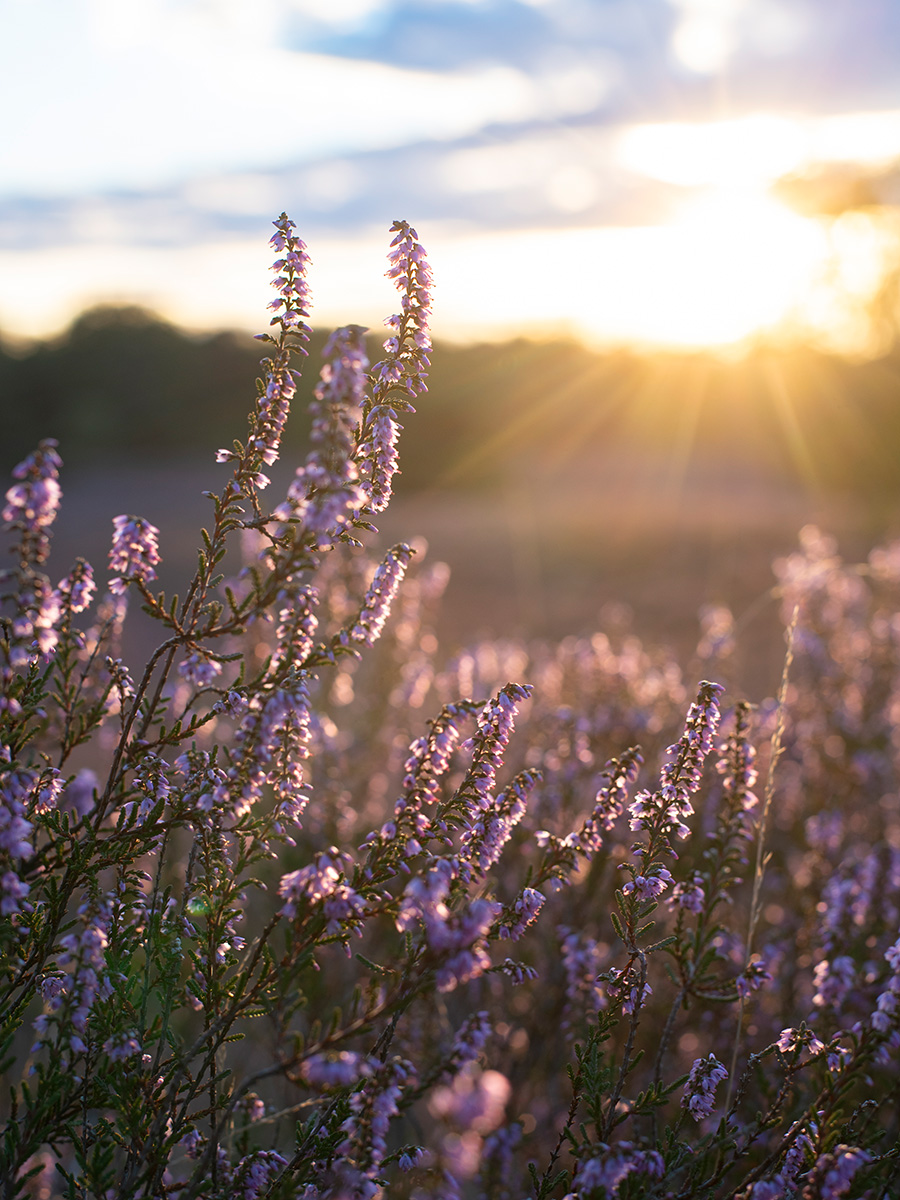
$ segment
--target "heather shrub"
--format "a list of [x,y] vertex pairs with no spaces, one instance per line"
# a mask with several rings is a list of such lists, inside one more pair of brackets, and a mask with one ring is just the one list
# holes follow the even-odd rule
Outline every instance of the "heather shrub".
[[[756,708],[697,674],[728,675],[734,633],[730,613],[709,611],[691,672],[613,627],[556,644],[496,641],[442,659],[432,626],[448,571],[403,543],[377,553],[377,520],[390,501],[401,425],[426,387],[431,275],[415,230],[397,221],[388,261],[401,298],[379,363],[367,362],[362,327],[349,325],[330,336],[311,414],[310,452],[274,508],[264,501],[308,335],[307,251],[284,214],[276,223],[273,314],[247,436],[216,456],[228,468],[183,597],[155,592],[159,531],[138,515],[115,518],[105,596],[83,559],[54,587],[44,570],[61,495],[57,446],[48,439],[17,468],[4,513],[13,541],[2,616],[0,731],[0,1013],[6,1093],[0,1176],[3,1197],[204,1198],[534,1197],[813,1198],[898,1195],[897,1051],[900,1046],[900,545],[877,549],[864,566],[844,565],[828,537],[806,528],[798,551],[775,565],[788,640],[780,697]],[[130,602],[158,623],[159,645],[139,671],[122,661],[121,632]]]

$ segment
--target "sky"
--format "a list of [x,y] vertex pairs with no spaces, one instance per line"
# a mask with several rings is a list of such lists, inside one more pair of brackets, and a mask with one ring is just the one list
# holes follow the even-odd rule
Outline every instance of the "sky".
[[436,270],[435,334],[460,339],[572,333],[598,343],[733,347],[760,333],[815,341],[852,353],[878,352],[877,336],[859,314],[897,257],[900,182],[900,5],[894,0],[178,0],[0,0],[0,331],[12,339],[52,336],[85,307],[104,302],[144,304],[190,327],[258,329],[265,324],[269,222],[286,209],[313,255],[314,324],[377,323],[396,307],[383,262],[390,222],[402,216],[415,224]]

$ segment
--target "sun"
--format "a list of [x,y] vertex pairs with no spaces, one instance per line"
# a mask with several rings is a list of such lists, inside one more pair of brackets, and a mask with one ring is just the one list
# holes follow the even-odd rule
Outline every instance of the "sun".
[[714,188],[684,204],[668,223],[659,226],[617,231],[622,250],[615,256],[619,278],[615,293],[615,313],[607,296],[601,300],[587,288],[580,301],[585,327],[599,331],[617,324],[621,335],[636,341],[677,346],[718,346],[740,342],[750,337],[788,325],[803,310],[811,286],[829,256],[827,238],[817,223],[796,215],[762,189]]

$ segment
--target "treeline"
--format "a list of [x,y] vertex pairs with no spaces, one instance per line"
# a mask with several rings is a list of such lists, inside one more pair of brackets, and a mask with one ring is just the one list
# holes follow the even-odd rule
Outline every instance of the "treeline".
[[[761,345],[738,361],[701,354],[595,352],[574,342],[521,340],[498,344],[436,346],[429,392],[404,424],[402,489],[449,485],[483,487],[516,471],[589,464],[592,449],[649,450],[688,468],[694,460],[749,469],[766,477],[796,480],[815,490],[853,492],[876,506],[891,506],[900,496],[900,353],[857,364],[805,348],[787,350]],[[63,336],[21,352],[0,343],[0,401],[3,469],[7,470],[43,436],[55,436],[70,465],[119,456],[130,460],[203,455],[243,434],[264,347],[244,334],[190,335],[139,308],[99,308],[83,314]],[[305,454],[307,422],[302,411],[318,374],[325,334],[314,335],[309,363],[285,441],[286,455]],[[381,348],[374,338],[369,353],[376,359]]]

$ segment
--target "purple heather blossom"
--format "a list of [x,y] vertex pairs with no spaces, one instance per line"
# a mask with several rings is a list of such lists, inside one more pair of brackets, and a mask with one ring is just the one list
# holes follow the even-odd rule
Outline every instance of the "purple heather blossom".
[[514,986],[522,985],[526,982],[532,982],[539,977],[537,970],[529,965],[507,958],[495,968],[510,978]]
[[[296,227],[285,213],[273,223],[277,230],[269,242],[280,256],[273,264],[274,277],[272,284],[279,296],[267,306],[274,314],[269,324],[280,326],[281,332],[272,357],[263,359],[264,386],[251,419],[251,433],[243,456],[238,450],[219,449],[216,462],[236,461],[239,480],[232,485],[237,494],[246,484],[264,489],[270,481],[259,469],[260,464],[273,465],[278,459],[282,435],[296,388],[297,373],[290,366],[292,352],[307,353],[303,346],[311,332],[305,320],[309,315],[311,298],[306,276],[309,260],[305,244],[291,231]],[[271,335],[264,335],[264,340],[274,341]]]
[[435,973],[438,990],[449,991],[483,973],[490,965],[485,942],[490,927],[501,910],[501,904],[484,898],[475,898],[466,909],[452,913],[444,901],[449,892],[453,877],[453,868],[447,860],[437,859],[424,874],[413,878],[404,891],[396,921],[397,928],[402,931],[413,930],[421,921],[429,949],[441,959]]
[[13,771],[0,778],[0,851],[14,859],[29,858],[33,852],[31,838],[34,826],[25,817],[25,802],[35,782],[35,773],[28,771]]
[[274,1150],[256,1150],[239,1161],[229,1188],[229,1195],[235,1200],[256,1200],[264,1194],[288,1165],[288,1160]]
[[816,1200],[838,1200],[847,1195],[856,1174],[861,1168],[871,1161],[871,1156],[864,1150],[839,1143],[831,1152],[819,1156],[814,1166],[807,1176],[807,1183],[802,1195],[816,1198]]
[[227,773],[227,781],[216,788],[213,795],[216,806],[230,809],[234,820],[243,817],[258,800],[266,783],[273,785],[286,818],[296,821],[309,799],[303,789],[302,761],[308,756],[310,705],[308,680],[305,672],[292,670],[281,686],[254,696],[235,734],[235,747],[231,754],[232,764]]
[[748,963],[744,970],[735,980],[735,986],[739,997],[744,1000],[754,991],[758,990],[771,981],[773,977],[762,960],[757,958]]
[[715,1105],[715,1091],[717,1084],[728,1077],[728,1070],[710,1053],[707,1058],[699,1058],[694,1061],[686,1083],[681,1103],[694,1119],[699,1121],[709,1116]]
[[401,543],[391,549],[377,569],[364,599],[362,607],[350,634],[352,639],[370,646],[380,637],[389,614],[394,599],[414,553],[408,545]]
[[472,823],[462,836],[462,859],[475,865],[479,874],[483,875],[496,864],[514,829],[526,812],[526,801],[529,793],[541,777],[539,771],[527,770],[520,773],[488,809],[477,812]]
[[90,605],[96,590],[91,564],[83,559],[79,558],[68,575],[58,583],[58,592],[64,608],[70,612],[76,614],[86,610]]
[[475,733],[469,743],[473,750],[472,763],[458,791],[460,797],[469,800],[470,820],[475,820],[479,811],[492,808],[497,775],[514,726],[518,704],[531,697],[532,686],[509,683],[492,699],[487,703],[479,716]]
[[892,973],[886,987],[877,998],[875,1011],[871,1015],[871,1025],[878,1033],[887,1034],[895,1032],[900,1022],[900,938],[883,955]]
[[673,877],[667,869],[657,866],[646,876],[638,874],[624,884],[621,890],[625,896],[633,893],[636,899],[644,901],[657,899],[674,882]]
[[61,797],[65,789],[65,779],[57,768],[47,768],[42,773],[32,790],[31,811],[35,814],[45,814],[57,809]]
[[38,448],[13,469],[13,479],[20,480],[6,492],[7,503],[2,512],[3,519],[9,527],[21,531],[20,557],[27,563],[38,564],[47,560],[50,548],[50,529],[57,515],[62,494],[58,479],[58,471],[62,464],[56,449],[56,439],[43,439]]
[[629,787],[635,780],[643,760],[637,748],[632,747],[619,757],[607,762],[602,773],[606,781],[597,792],[594,807],[579,833],[572,838],[572,844],[588,857],[598,852],[603,845],[603,835],[610,832],[623,811],[627,798]]
[[331,847],[328,851],[318,854],[312,863],[298,870],[283,876],[278,887],[279,894],[285,898],[287,902],[281,910],[281,915],[293,919],[297,914],[297,906],[299,902],[316,903],[322,901],[333,894],[337,889],[349,859],[348,855],[340,851],[335,847]]
[[309,585],[298,587],[294,586],[285,589],[279,600],[282,605],[278,612],[278,624],[276,630],[277,643],[272,661],[272,668],[275,672],[283,665],[302,666],[312,650],[314,636],[318,626],[318,619],[314,610],[320,601],[316,587]]
[[448,1067],[442,1078],[446,1079],[468,1063],[473,1061],[477,1058],[493,1031],[491,1020],[488,1011],[479,1011],[468,1017],[457,1032],[449,1057]]
[[[521,1124],[513,1123],[499,1128],[485,1138],[481,1159],[481,1179],[484,1190],[483,1194],[490,1195],[498,1200],[517,1200],[521,1193],[514,1185],[514,1152],[522,1140],[523,1133]],[[488,1180],[493,1186],[488,1190]]]
[[562,1028],[569,1028],[574,1022],[576,1014],[583,1012],[596,1013],[605,1005],[605,998],[597,977],[602,961],[601,948],[593,938],[562,926],[558,931],[561,936],[561,954],[566,977],[566,1006]]
[[222,671],[221,663],[201,653],[192,653],[178,667],[179,674],[190,684],[197,688],[204,688],[209,687]]
[[312,1055],[303,1063],[302,1072],[304,1079],[311,1085],[324,1088],[339,1087],[348,1087],[356,1083],[362,1078],[372,1075],[372,1065],[367,1057],[358,1053],[349,1051],[342,1051],[330,1054],[322,1052]]
[[[34,1051],[48,1042],[52,1025],[56,1021],[65,1033],[69,1050],[77,1055],[88,1050],[84,1038],[92,1008],[97,998],[108,993],[110,986],[104,975],[111,910],[108,902],[88,900],[80,906],[75,929],[60,939],[61,954],[57,964],[64,973],[52,990],[53,995],[48,1004],[49,1012],[42,1013],[33,1023],[39,1039]],[[64,1009],[66,1020],[60,1019]]]
[[641,1010],[651,995],[653,990],[646,980],[641,988],[640,967],[634,962],[623,970],[612,968],[606,973],[606,993],[610,1001],[615,1003],[621,1000],[623,1013],[631,1015]]
[[395,221],[390,230],[395,234],[389,254],[390,265],[387,276],[393,280],[401,294],[401,314],[388,318],[385,323],[392,335],[384,343],[386,357],[372,368],[377,400],[398,388],[413,397],[425,390],[424,381],[429,363],[431,345],[428,328],[430,318],[432,275],[425,251],[419,242],[417,231],[404,221]]
[[501,939],[518,940],[529,926],[536,920],[547,898],[541,892],[532,888],[525,888],[520,896],[511,907],[511,919],[499,927],[499,935]]
[[366,504],[367,496],[360,482],[358,468],[353,459],[353,430],[362,387],[361,358],[362,326],[348,326],[336,331],[325,347],[332,360],[323,367],[310,410],[312,416],[311,449],[304,464],[297,471],[289,487],[286,501],[275,509],[273,514],[279,521],[297,521],[320,549],[329,546],[338,534]]
[[109,568],[113,575],[109,584],[110,591],[116,594],[124,593],[130,580],[134,580],[143,583],[156,578],[155,566],[160,562],[158,544],[159,530],[143,518],[121,515],[113,519],[114,530],[112,548],[109,554]]
[[[691,831],[684,821],[694,813],[691,798],[699,787],[705,759],[713,748],[715,734],[720,718],[718,697],[723,688],[718,684],[701,681],[696,702],[690,706],[681,738],[667,749],[669,760],[661,769],[659,789],[653,793],[645,791],[638,793],[630,807],[630,826],[632,830],[643,830],[649,832],[651,843],[656,837],[661,838],[663,847],[671,850],[670,839],[672,834],[685,839]],[[640,847],[635,853],[645,853]]]
[[273,224],[276,230],[269,243],[282,257],[273,262],[272,270],[277,274],[271,283],[280,295],[267,306],[276,314],[271,321],[272,325],[279,324],[306,340],[310,331],[299,318],[308,317],[311,304],[311,294],[306,278],[306,273],[310,262],[305,243],[292,232],[297,226],[283,213]]
[[112,1062],[123,1062],[137,1055],[142,1053],[142,1047],[134,1034],[122,1033],[106,1040],[103,1044],[103,1051]]
[[67,808],[74,814],[75,818],[80,820],[89,815],[95,806],[95,799],[98,783],[95,773],[89,769],[85,768],[78,772],[66,788],[61,799],[61,807]]
[[12,666],[19,667],[35,661],[38,654],[48,658],[57,647],[59,636],[58,626],[63,614],[60,593],[52,588],[46,576],[30,573],[19,597],[19,611],[12,621],[9,660]]
[[783,1029],[776,1043],[783,1054],[800,1053],[804,1048],[808,1049],[811,1057],[815,1057],[825,1051],[825,1047],[821,1040],[802,1022],[799,1028],[790,1027]]
[[13,871],[8,870],[0,874],[0,915],[11,916],[23,912],[30,912],[31,908],[26,899],[30,891],[30,885],[25,882]]
[[338,1184],[334,1196],[350,1196],[371,1200],[380,1192],[376,1184],[380,1166],[387,1151],[387,1136],[391,1121],[399,1112],[399,1104],[404,1088],[415,1084],[415,1071],[412,1065],[401,1058],[377,1066],[372,1076],[350,1098],[351,1115],[340,1127],[345,1136],[338,1149]]
[[578,1166],[573,1182],[576,1189],[563,1200],[577,1200],[578,1196],[587,1195],[600,1188],[605,1189],[605,1195],[611,1199],[618,1196],[621,1184],[631,1174],[645,1174],[651,1179],[663,1179],[665,1169],[664,1161],[660,1153],[654,1150],[638,1150],[630,1142],[621,1142],[611,1146],[600,1143],[600,1153],[594,1157],[584,1160]]
[[676,883],[667,903],[673,908],[679,908],[698,915],[703,911],[706,899],[706,895],[702,876],[695,872],[690,881],[680,881]]
[[366,433],[359,450],[360,463],[363,469],[363,486],[368,498],[368,506],[372,512],[381,513],[388,507],[392,494],[392,480],[398,469],[399,458],[397,444],[402,428],[393,409],[387,405],[378,405],[368,414],[366,422]]

